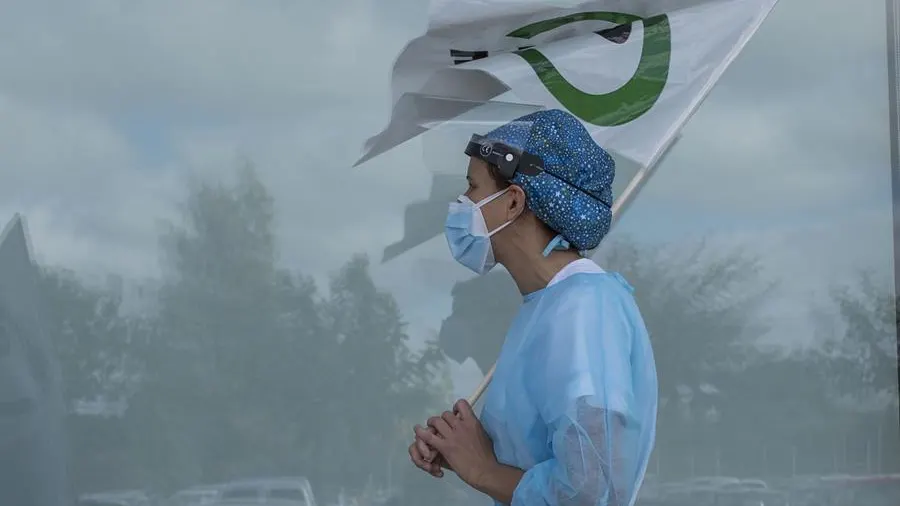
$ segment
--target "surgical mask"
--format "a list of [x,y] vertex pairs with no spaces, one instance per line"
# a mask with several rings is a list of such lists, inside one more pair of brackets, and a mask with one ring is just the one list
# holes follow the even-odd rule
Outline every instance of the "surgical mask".
[[488,231],[481,209],[485,205],[506,193],[509,189],[504,189],[489,196],[475,203],[465,196],[460,196],[457,201],[450,204],[445,227],[445,233],[452,256],[461,264],[477,274],[482,275],[490,271],[496,264],[490,238],[510,224],[512,219],[492,231]]

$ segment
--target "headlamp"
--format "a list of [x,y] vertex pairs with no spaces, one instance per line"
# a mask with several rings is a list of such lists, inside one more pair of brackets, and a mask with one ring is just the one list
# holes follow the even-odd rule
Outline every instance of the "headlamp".
[[537,175],[544,171],[543,161],[540,157],[501,142],[491,140],[482,135],[474,134],[471,138],[465,150],[466,155],[477,158],[497,167],[502,177],[510,182],[518,172],[531,176]]

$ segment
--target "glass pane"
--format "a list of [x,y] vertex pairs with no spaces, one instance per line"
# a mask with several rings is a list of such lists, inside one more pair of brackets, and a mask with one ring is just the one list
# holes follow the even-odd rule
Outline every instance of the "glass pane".
[[[255,502],[262,487],[278,498],[325,506],[488,505],[489,500],[452,474],[433,480],[409,463],[413,429],[473,392],[497,358],[524,297],[504,266],[478,277],[452,259],[443,232],[449,203],[467,188],[464,143],[474,126],[430,131],[353,168],[364,142],[389,122],[392,66],[397,56],[428,24],[429,2],[356,0],[313,2],[160,1],[114,3],[97,0],[53,6],[21,0],[5,2],[0,22],[0,315],[0,504],[31,506],[164,503],[181,491],[185,506],[230,499]],[[657,434],[637,505],[820,504],[850,506],[897,496],[900,450],[886,20],[883,2],[781,1],[691,118],[678,141],[591,259],[627,279],[651,337],[659,385]],[[616,153],[615,195],[621,195],[640,166]],[[515,227],[495,236],[497,258],[514,265],[519,258],[501,253]],[[601,44],[622,44],[622,27],[594,34]],[[491,100],[529,109],[531,105],[504,94]]]

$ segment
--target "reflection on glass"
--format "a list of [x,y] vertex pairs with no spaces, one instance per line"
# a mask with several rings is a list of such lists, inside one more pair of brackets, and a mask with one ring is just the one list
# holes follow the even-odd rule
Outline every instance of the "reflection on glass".
[[[358,146],[384,123],[391,60],[426,19],[424,1],[384,5],[365,0],[200,4],[157,2],[110,9],[95,2],[51,12],[19,1],[0,20],[0,63],[0,225],[20,211],[28,221],[33,261],[40,267],[34,298],[24,299],[15,277],[26,270],[4,256],[0,271],[0,504],[22,506],[220,505],[265,504],[267,495],[305,506],[488,504],[451,477],[437,481],[414,470],[406,453],[412,426],[470,393],[493,362],[520,298],[505,272],[474,279],[452,261],[444,240],[427,227],[442,222],[447,201],[464,191],[462,146],[442,146],[438,169],[422,166],[422,152],[434,139],[415,140],[350,171]],[[687,126],[681,140],[595,256],[604,268],[620,272],[631,284],[652,336],[660,383],[659,431],[638,505],[767,505],[895,506],[900,489],[900,434],[898,430],[896,305],[893,280],[884,8],[879,2],[782,1]],[[621,165],[616,191],[635,169]],[[853,38],[834,33],[853,19]],[[53,423],[65,418],[65,438]]]

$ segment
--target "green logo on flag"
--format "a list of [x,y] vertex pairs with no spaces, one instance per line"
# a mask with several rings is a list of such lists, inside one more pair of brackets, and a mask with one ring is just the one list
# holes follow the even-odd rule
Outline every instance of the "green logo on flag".
[[584,12],[533,23],[509,33],[509,37],[528,39],[537,35],[574,22],[590,20],[602,20],[620,25],[643,21],[644,34],[641,57],[634,75],[619,89],[603,94],[591,94],[578,89],[566,80],[549,60],[539,50],[531,48],[521,49],[515,52],[529,63],[543,84],[562,106],[584,121],[602,127],[623,125],[641,116],[651,108],[659,98],[667,81],[669,71],[671,50],[671,35],[668,17],[664,14],[644,19],[636,15],[608,12]]

